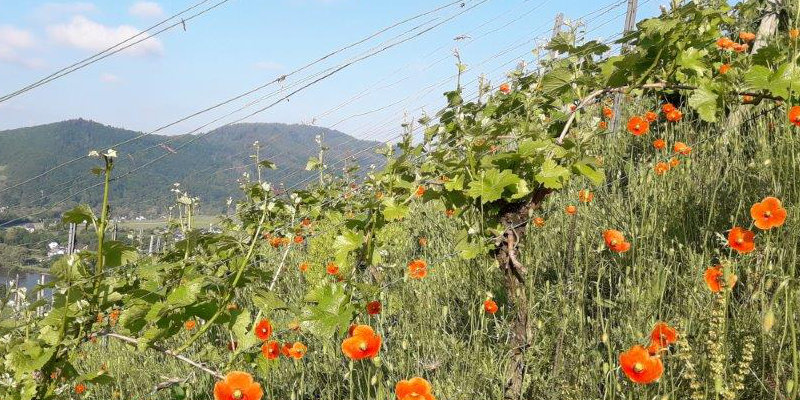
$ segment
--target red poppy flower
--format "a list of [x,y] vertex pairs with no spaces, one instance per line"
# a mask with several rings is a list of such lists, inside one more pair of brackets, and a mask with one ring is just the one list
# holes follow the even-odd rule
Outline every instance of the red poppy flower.
[[719,73],[724,75],[728,73],[731,67],[729,64],[722,64],[719,68]]
[[608,127],[608,123],[605,121],[600,121],[598,124],[598,128],[602,130],[606,130]]
[[583,189],[578,192],[578,196],[579,200],[580,201],[584,203],[588,203],[592,201],[594,197],[594,193],[590,192],[592,191],[584,190]]
[[427,276],[428,271],[427,270],[427,262],[421,259],[417,259],[409,262],[408,264],[409,276],[414,279],[421,279]]
[[679,160],[675,158],[671,158],[669,161],[670,168],[672,168],[678,166],[680,162]]
[[494,300],[490,299],[486,299],[483,304],[485,313],[494,314],[499,310],[497,303]]
[[676,342],[678,337],[677,331],[664,322],[657,322],[652,331],[650,336],[651,342],[657,344],[661,348],[666,348],[671,344]]
[[451,209],[447,209],[446,211],[445,209],[445,214],[447,217],[451,217],[455,214],[455,210]]
[[651,123],[656,121],[658,120],[658,116],[655,112],[651,111],[647,111],[644,116],[645,120]]
[[707,268],[704,274],[704,279],[706,284],[710,291],[714,293],[720,292],[724,287],[731,288],[735,285],[737,279],[736,275],[730,274],[728,281],[726,286],[724,275],[724,271],[722,265],[718,265]]
[[614,113],[612,109],[608,107],[603,107],[602,112],[602,113],[605,117],[610,119],[611,118],[613,117]]
[[424,194],[426,190],[427,189],[423,186],[418,186],[418,187],[415,192],[415,196],[418,197],[422,197]]
[[271,341],[266,343],[262,346],[261,351],[264,356],[265,357],[270,360],[274,360],[280,356],[280,344],[276,341]]
[[754,233],[746,229],[739,227],[735,227],[728,233],[728,242],[730,246],[740,254],[746,254],[751,252],[755,249],[754,240]]
[[366,308],[367,313],[370,315],[376,315],[381,313],[382,307],[381,302],[376,300],[377,301],[372,301],[367,303]]
[[301,244],[304,240],[303,236],[297,235],[294,238],[294,243],[299,244]]
[[653,146],[658,150],[661,150],[665,148],[666,147],[666,143],[663,139],[659,138],[653,142]]
[[339,272],[339,268],[335,263],[331,262],[329,262],[326,266],[326,272],[330,275],[337,275]]
[[622,253],[626,252],[630,249],[631,245],[630,243],[626,241],[624,235],[620,231],[614,230],[607,230],[603,233],[603,237],[606,245],[610,250],[618,253]]
[[343,341],[341,347],[344,354],[349,358],[353,360],[360,360],[368,358],[374,358],[379,352],[381,345],[381,337],[375,333],[371,327],[366,325],[357,325],[352,331],[352,335]]
[[671,122],[677,122],[681,120],[683,115],[680,110],[675,109],[666,114],[666,119]]
[[86,390],[86,386],[84,384],[80,383],[77,383],[74,388],[74,392],[79,395],[83,394]]
[[662,111],[665,115],[668,114],[673,111],[677,109],[676,108],[673,104],[669,103],[665,103],[667,104],[662,105],[661,109]]
[[693,149],[685,143],[679,141],[674,144],[673,149],[674,152],[680,154],[685,155],[689,155]]
[[184,324],[184,328],[189,331],[194,329],[196,326],[196,321],[192,320],[187,320]]
[[800,106],[792,106],[788,113],[788,118],[790,122],[796,126],[800,127]]
[[750,210],[751,216],[754,220],[754,225],[760,229],[767,230],[783,225],[787,215],[786,209],[782,207],[780,200],[774,197],[766,197],[761,202],[753,204]]
[[222,381],[218,381],[214,387],[214,396],[215,400],[260,400],[264,394],[259,383],[254,381],[251,375],[245,372],[237,371],[230,371]]
[[397,383],[395,389],[397,400],[436,400],[432,393],[432,385],[426,380],[419,377],[415,377],[409,380],[402,380]]
[[264,341],[268,340],[272,333],[273,329],[269,320],[263,319],[258,322],[254,328],[254,333],[260,340]]
[[656,381],[662,376],[664,368],[661,359],[650,355],[646,349],[639,345],[636,345],[627,351],[620,354],[619,361],[622,369],[625,374],[631,381],[641,384],[648,384]]
[[720,49],[731,49],[736,44],[732,40],[726,37],[722,37],[724,38],[719,38],[716,42],[717,47]]
[[544,219],[540,217],[536,217],[533,221],[535,226],[540,227],[544,226],[545,222],[545,220]]
[[629,132],[636,136],[640,136],[646,133],[649,129],[649,123],[642,118],[638,116],[634,116],[628,121],[627,128]]
[[292,343],[286,342],[281,347],[281,354],[286,357],[288,357],[290,356],[290,352],[293,346]]
[[742,53],[746,52],[749,48],[749,45],[747,44],[739,44],[737,43],[733,45],[732,49],[738,53]]
[[301,262],[298,267],[298,268],[301,272],[305,272],[308,270],[309,264],[306,262]]

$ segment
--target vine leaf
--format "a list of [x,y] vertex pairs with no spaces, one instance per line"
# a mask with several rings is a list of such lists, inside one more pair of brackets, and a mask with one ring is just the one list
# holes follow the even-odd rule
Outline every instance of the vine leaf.
[[550,189],[560,189],[563,185],[565,181],[569,178],[570,174],[569,170],[559,165],[553,159],[547,159],[542,164],[540,173],[535,176],[536,180],[547,188]]
[[476,199],[480,198],[482,203],[484,204],[498,200],[502,197],[503,193],[507,187],[518,184],[521,180],[518,176],[509,170],[500,171],[493,168],[484,172],[480,179],[469,182],[469,187],[466,192],[468,196]]

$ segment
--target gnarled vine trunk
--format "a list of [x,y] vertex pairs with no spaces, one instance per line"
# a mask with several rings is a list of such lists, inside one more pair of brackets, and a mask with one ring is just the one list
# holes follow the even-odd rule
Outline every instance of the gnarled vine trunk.
[[526,281],[527,271],[524,265],[518,260],[517,253],[518,244],[524,238],[529,219],[529,213],[539,207],[550,190],[539,186],[527,202],[505,204],[501,210],[500,221],[505,227],[502,239],[498,240],[493,254],[504,276],[504,286],[509,300],[512,306],[512,314],[510,330],[510,343],[511,349],[509,363],[505,372],[504,400],[518,400],[522,398],[524,379],[526,373],[525,352],[531,342],[531,335],[528,317],[528,301]]

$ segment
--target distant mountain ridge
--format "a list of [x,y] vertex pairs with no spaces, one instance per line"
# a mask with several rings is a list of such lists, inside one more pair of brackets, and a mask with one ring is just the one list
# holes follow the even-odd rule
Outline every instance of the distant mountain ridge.
[[[239,195],[237,180],[245,172],[253,173],[253,142],[259,141],[262,158],[276,163],[279,169],[264,171],[264,180],[285,180],[285,185],[295,185],[313,174],[304,170],[307,160],[318,153],[315,137],[323,134],[325,145],[331,149],[325,154],[329,164],[351,156],[363,168],[382,159],[371,150],[378,142],[355,139],[337,130],[298,124],[264,123],[245,123],[222,127],[183,147],[196,136],[190,135],[166,136],[149,134],[117,149],[119,156],[113,175],[119,176],[160,156],[169,153],[166,157],[114,183],[112,187],[112,205],[117,213],[163,213],[164,207],[171,203],[173,194],[168,191],[174,182],[179,182],[195,196],[199,196],[204,209],[212,212],[224,209],[227,197]],[[31,127],[0,131],[0,190],[76,157],[85,156],[91,149],[102,149],[139,136],[140,132],[117,128],[82,119],[76,119]],[[21,203],[29,213],[65,198],[97,205],[100,197],[100,189],[79,193],[85,188],[100,180],[88,171],[99,162],[95,159],[85,159],[55,171],[33,182],[0,194],[0,216],[4,206],[16,210]]]

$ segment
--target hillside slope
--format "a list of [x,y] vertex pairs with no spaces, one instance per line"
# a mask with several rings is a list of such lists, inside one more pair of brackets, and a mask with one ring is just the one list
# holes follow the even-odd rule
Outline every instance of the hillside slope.
[[[156,213],[171,201],[170,184],[180,182],[195,195],[200,197],[206,210],[212,212],[222,209],[228,196],[237,193],[236,180],[242,173],[254,171],[250,157],[255,140],[260,141],[262,158],[276,163],[279,169],[265,172],[265,179],[292,185],[300,182],[311,174],[303,170],[309,157],[317,155],[316,134],[324,135],[324,143],[331,148],[327,156],[332,163],[354,154],[358,165],[365,166],[379,161],[379,157],[369,150],[376,142],[355,139],[341,132],[313,126],[270,123],[251,123],[228,126],[217,130],[187,146],[181,147],[193,139],[192,135],[172,136],[149,135],[117,149],[120,155],[115,171],[118,176],[165,154],[169,155],[114,184],[112,204],[117,212]],[[137,136],[140,132],[116,128],[81,119],[77,119],[32,127],[0,131],[0,189],[41,173],[72,158],[85,155],[92,149],[101,149]],[[79,192],[100,179],[89,172],[98,160],[85,159],[48,174],[32,183],[0,194],[0,207],[9,206],[19,214],[18,205],[22,204],[28,212],[64,199],[95,204],[100,197],[97,191]],[[166,147],[161,144],[168,140],[172,141]]]

